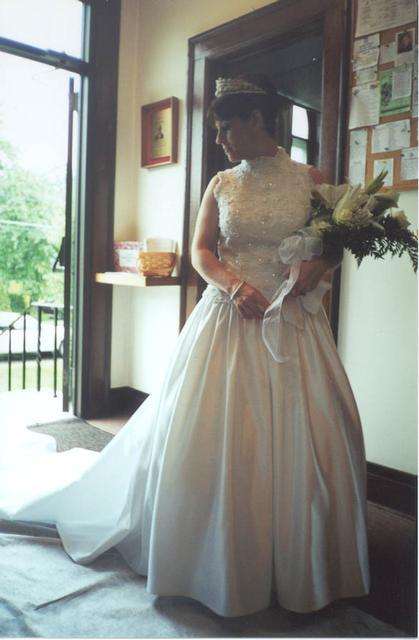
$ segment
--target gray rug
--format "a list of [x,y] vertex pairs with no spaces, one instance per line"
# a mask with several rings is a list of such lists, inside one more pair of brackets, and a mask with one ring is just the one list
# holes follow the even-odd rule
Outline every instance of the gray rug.
[[308,614],[292,613],[276,605],[256,614],[234,618],[221,618],[196,601],[181,597],[156,597],[146,592],[146,579],[132,572],[115,549],[108,551],[91,564],[84,566],[72,562],[63,549],[53,527],[3,522],[1,526],[0,545],[0,637],[89,638],[267,637],[299,638],[314,637],[353,637],[362,638],[407,637],[404,633],[349,605],[343,601],[337,601],[320,611]]
[[82,420],[75,418],[71,419],[27,427],[36,432],[46,434],[54,437],[57,443],[57,451],[61,452],[76,447],[97,451],[101,451],[110,441],[113,437],[113,435],[93,426]]

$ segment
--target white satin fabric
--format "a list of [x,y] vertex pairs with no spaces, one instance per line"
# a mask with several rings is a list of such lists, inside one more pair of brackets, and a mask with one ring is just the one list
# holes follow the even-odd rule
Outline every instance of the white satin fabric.
[[290,266],[289,276],[281,285],[275,294],[270,305],[264,314],[262,326],[263,341],[274,359],[278,362],[283,362],[289,359],[281,354],[280,327],[281,322],[290,322],[301,329],[305,326],[304,310],[314,314],[319,312],[325,292],[330,289],[330,284],[325,281],[320,281],[316,288],[298,297],[289,296],[298,279],[302,262],[311,260],[313,257],[321,255],[323,250],[323,244],[320,238],[313,237],[307,229],[302,229],[298,233],[283,240],[280,245],[278,251],[281,262]]
[[[45,436],[10,436],[13,425],[1,429],[0,516],[55,523],[68,554],[77,562],[87,563],[115,544],[133,570],[148,577],[147,588],[152,594],[191,596],[222,616],[238,616],[267,608],[274,585],[280,605],[299,613],[319,609],[336,598],[364,595],[370,589],[366,529],[365,459],[363,438],[357,408],[322,307],[311,313],[302,304],[297,308],[304,324],[280,320],[274,325],[284,361],[278,363],[265,343],[260,320],[243,320],[227,295],[209,285],[180,335],[162,387],[144,403],[100,455],[79,450],[58,454],[51,451],[51,439]],[[256,258],[267,254],[266,241],[258,255],[256,243],[244,262],[255,259],[261,266],[257,276],[267,294],[278,287],[285,266],[273,264],[270,252],[269,281],[265,280],[266,264]],[[217,196],[224,222],[229,216],[220,200],[227,197],[233,175],[222,176]],[[221,244],[230,238],[220,229]],[[277,157],[267,164],[279,169]],[[262,173],[266,172],[265,158],[260,161]],[[250,168],[242,163],[235,174]],[[239,272],[251,282],[252,273]],[[271,247],[278,257],[278,242]],[[281,219],[278,207],[273,214]],[[257,172],[257,162],[250,169]]]

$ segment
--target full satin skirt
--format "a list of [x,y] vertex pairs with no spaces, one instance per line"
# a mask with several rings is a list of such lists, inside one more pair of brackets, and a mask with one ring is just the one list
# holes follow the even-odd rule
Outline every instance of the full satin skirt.
[[295,612],[315,611],[337,598],[361,596],[370,590],[366,526],[366,467],[363,437],[357,407],[323,310],[316,314],[305,313],[304,329],[283,321],[278,329],[289,360],[277,364],[263,343],[260,320],[243,320],[226,296],[218,295],[209,287],[181,332],[161,389],[144,402],[119,433],[100,454],[77,449],[55,454],[54,439],[25,430],[2,427],[0,438],[0,517],[55,524],[67,552],[75,562],[88,563],[114,545],[137,573],[148,576],[147,588],[152,594],[189,596],[223,616],[239,616],[269,607],[273,587],[280,605]]

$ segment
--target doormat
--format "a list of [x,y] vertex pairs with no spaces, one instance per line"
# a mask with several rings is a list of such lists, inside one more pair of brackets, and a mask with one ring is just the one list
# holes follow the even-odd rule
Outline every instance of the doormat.
[[65,420],[38,425],[28,427],[29,429],[38,433],[46,434],[55,438],[57,445],[57,451],[62,452],[77,447],[96,451],[100,451],[113,439],[113,434],[104,431],[78,418]]

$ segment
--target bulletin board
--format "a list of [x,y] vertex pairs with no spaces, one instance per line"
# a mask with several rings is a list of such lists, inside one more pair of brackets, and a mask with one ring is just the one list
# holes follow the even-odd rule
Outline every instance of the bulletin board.
[[[416,189],[418,184],[417,177],[417,144],[418,127],[417,108],[417,20],[382,29],[381,27],[391,22],[391,12],[395,0],[354,0],[354,13],[351,54],[349,141],[347,152],[346,174],[350,182],[355,184],[360,182],[367,183],[383,168],[390,168],[387,186],[399,191]],[[398,0],[407,7],[404,14],[396,8],[394,12],[394,22],[403,15],[411,17],[413,9],[409,10],[409,0]],[[398,101],[391,95],[397,91],[406,93],[410,76],[410,98],[406,96]],[[364,27],[357,19],[362,2],[362,17],[371,15],[371,22]],[[388,143],[390,148],[386,151],[386,143],[382,141],[389,136],[390,129],[396,133]],[[361,94],[365,96],[367,113],[362,113]],[[374,102],[373,95],[379,95],[379,108]],[[396,76],[403,79],[404,84],[398,81],[396,90]],[[360,55],[367,55],[361,65]],[[377,15],[377,26],[373,22]],[[387,127],[387,123],[397,123]],[[374,60],[372,65],[364,67]],[[378,43],[378,56],[376,49]]]

